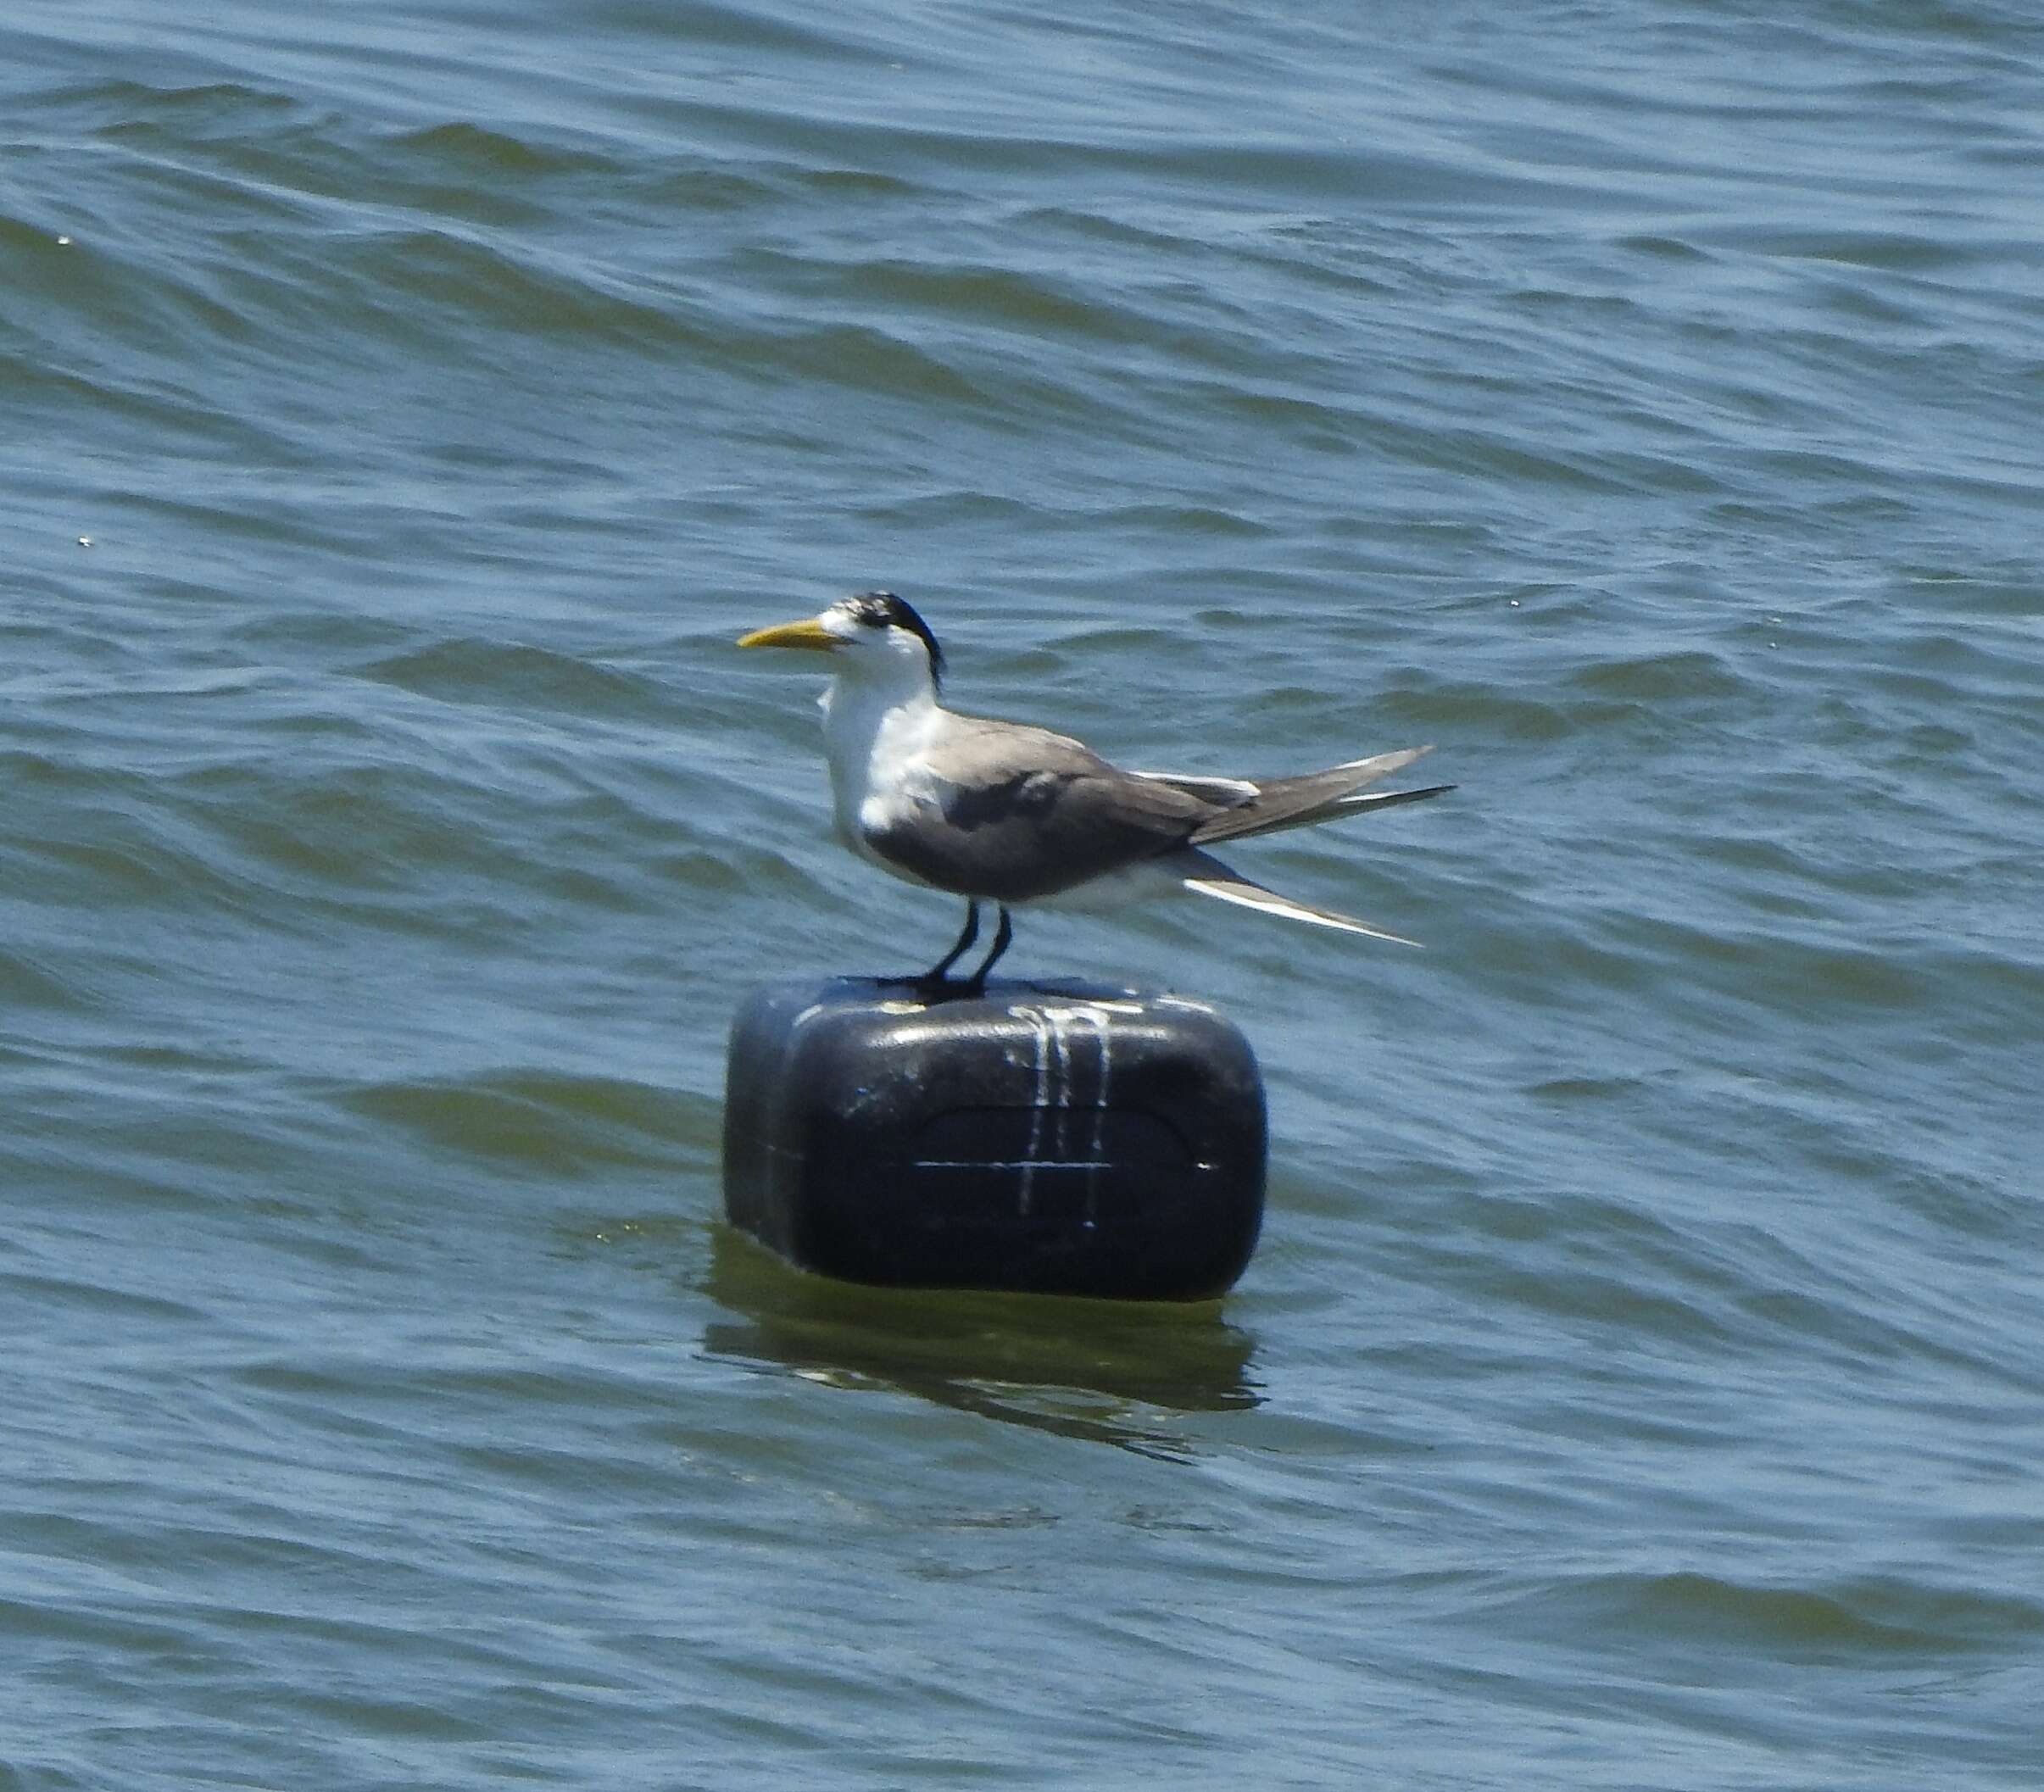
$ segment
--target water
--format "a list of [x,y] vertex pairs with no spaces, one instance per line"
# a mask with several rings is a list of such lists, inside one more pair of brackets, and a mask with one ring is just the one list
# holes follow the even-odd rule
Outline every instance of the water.
[[[0,25],[0,465],[6,483],[0,855],[0,1788],[955,1786],[2030,1788],[2044,1771],[2044,1305],[2036,1065],[2044,1044],[2044,576],[2036,537],[2044,376],[2044,25],[1994,0],[1240,8],[564,4],[90,6],[19,1]],[[1420,954],[1193,904],[1105,921],[1025,917],[1012,967],[1178,986],[1231,1014],[1263,1057],[1275,1143],[1263,1247],[1227,1302],[1186,1312],[838,1289],[789,1272],[718,1223],[722,1031],[742,993],[771,975],[925,964],[955,928],[952,906],[888,884],[829,844],[809,682],[732,639],[874,583],[909,595],[947,638],[961,704],[1058,724],[1134,764],[1270,771],[1432,739],[1451,799],[1236,854],[1251,876],[1425,938]]]

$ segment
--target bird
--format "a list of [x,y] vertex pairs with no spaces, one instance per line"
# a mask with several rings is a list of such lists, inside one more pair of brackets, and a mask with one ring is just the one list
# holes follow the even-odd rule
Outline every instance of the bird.
[[[1179,888],[1299,921],[1413,946],[1417,942],[1343,914],[1295,900],[1245,878],[1206,850],[1208,846],[1440,796],[1455,786],[1365,792],[1433,749],[1427,746],[1380,754],[1303,775],[1253,779],[1122,770],[1077,740],[1039,726],[958,713],[941,703],[945,653],[923,617],[898,594],[878,590],[857,593],[805,619],[757,629],[738,638],[738,648],[799,649],[828,654],[832,682],[820,699],[837,837],[857,855],[902,881],[965,898],[966,921],[952,948],[925,974],[888,980],[913,985],[927,999],[983,995],[989,974],[1012,942],[1012,907],[1045,903],[1094,909]],[[967,977],[950,974],[977,940],[983,902],[999,910],[992,949]]]

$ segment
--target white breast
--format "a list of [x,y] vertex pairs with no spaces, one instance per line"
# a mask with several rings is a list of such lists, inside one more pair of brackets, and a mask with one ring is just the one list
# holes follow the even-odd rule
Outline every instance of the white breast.
[[824,700],[824,733],[833,791],[834,829],[839,839],[860,856],[903,880],[920,884],[922,881],[875,854],[867,838],[936,804],[938,788],[927,765],[927,752],[947,717],[927,694],[866,691],[841,681]]

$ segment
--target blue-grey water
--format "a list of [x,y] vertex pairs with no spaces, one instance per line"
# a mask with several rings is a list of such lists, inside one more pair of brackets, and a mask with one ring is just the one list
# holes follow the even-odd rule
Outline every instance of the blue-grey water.
[[[1453,0],[1376,7],[509,0],[307,6],[14,0],[0,34],[0,1787],[12,1792],[269,1789],[1078,1787],[2033,1789],[2044,1766],[2044,15],[2026,0]],[[927,965],[955,929],[954,905],[883,880],[829,842],[810,677],[732,639],[873,584],[909,596],[947,640],[961,705],[1055,724],[1135,765],[1276,772],[1430,739],[1451,798],[1233,854],[1250,874],[1426,940],[1419,954],[1200,903],[1023,925],[1010,968],[1169,986],[1219,1005],[1261,1055],[1274,1134],[1263,1245],[1227,1301],[1187,1310],[843,1289],[790,1271],[721,1225],[716,1159],[726,1025],[769,977]]]

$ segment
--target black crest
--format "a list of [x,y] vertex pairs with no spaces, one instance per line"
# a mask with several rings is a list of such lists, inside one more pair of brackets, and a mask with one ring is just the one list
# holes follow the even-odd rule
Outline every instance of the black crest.
[[872,591],[858,593],[847,601],[847,607],[862,625],[877,627],[893,626],[905,629],[920,638],[928,652],[933,682],[940,683],[944,668],[944,654],[930,628],[912,606],[891,592]]

